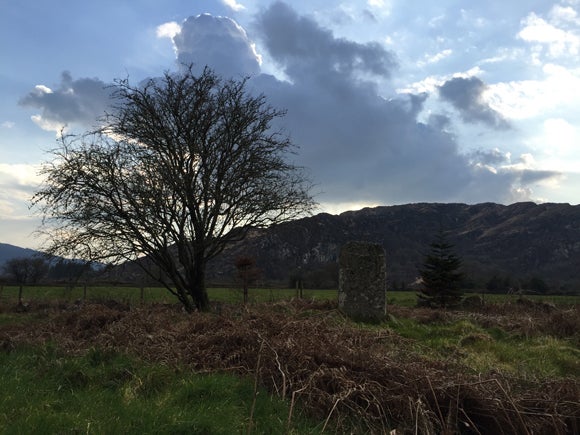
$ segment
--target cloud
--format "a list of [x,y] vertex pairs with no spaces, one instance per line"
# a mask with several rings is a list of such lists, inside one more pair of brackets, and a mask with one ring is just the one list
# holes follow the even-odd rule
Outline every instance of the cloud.
[[[173,38],[178,62],[208,65],[226,77],[253,76],[247,85],[252,92],[265,94],[270,105],[287,110],[287,115],[274,126],[286,129],[300,149],[293,157],[295,163],[309,169],[321,193],[317,199],[330,208],[344,204],[382,204],[425,201],[457,202],[509,201],[531,198],[533,184],[558,174],[540,172],[532,165],[513,163],[508,153],[497,150],[477,152],[471,155],[462,153],[453,132],[452,119],[443,113],[425,113],[424,107],[430,95],[437,92],[457,108],[466,122],[480,122],[494,128],[506,128],[507,122],[483,100],[486,84],[474,76],[476,69],[456,78],[435,79],[420,90],[409,88],[406,93],[385,98],[378,93],[377,82],[394,76],[398,70],[395,55],[381,43],[361,43],[339,37],[311,18],[299,15],[288,5],[276,1],[257,15],[251,29],[264,54],[282,72],[278,77],[263,73],[254,42],[234,20],[205,14],[187,18],[180,27],[168,26],[159,31],[160,36]],[[77,82],[68,77],[57,89],[37,88],[24,98],[22,104],[43,109],[39,122],[68,122],[72,119],[89,119],[85,98],[92,93],[74,86]],[[100,81],[91,79],[94,86]],[[107,101],[104,94],[99,101]]]
[[510,153],[502,153],[498,148],[491,150],[480,150],[470,154],[470,163],[473,170],[473,176],[467,187],[468,191],[476,197],[490,197],[490,192],[498,188],[502,193],[503,201],[508,202],[527,201],[532,200],[541,202],[541,199],[534,197],[534,188],[538,185],[555,184],[563,175],[560,171],[541,170],[536,168],[536,162],[533,156],[528,153],[523,154],[513,161]]
[[385,16],[390,14],[393,6],[392,4],[392,0],[367,0],[367,5],[370,10],[366,9],[374,16],[376,14],[385,15]]
[[489,86],[486,91],[486,98],[492,108],[510,119],[520,119],[533,118],[551,110],[559,109],[570,113],[575,112],[577,103],[580,98],[580,70],[568,68],[552,64],[547,64],[542,67],[544,77],[540,80],[527,80],[498,83]]
[[63,72],[60,83],[56,89],[52,89],[44,85],[38,85],[18,102],[22,106],[40,109],[41,113],[31,117],[33,121],[43,129],[51,131],[57,131],[70,124],[80,124],[84,126],[94,126],[98,117],[102,115],[109,104],[111,91],[104,82],[95,78],[83,78],[74,80],[69,72]]
[[11,121],[5,121],[0,124],[0,128],[10,129],[14,127],[15,126],[15,122]]
[[35,165],[19,164],[10,164],[0,163],[0,219],[21,219],[28,215],[26,205],[29,200],[41,181],[38,173],[39,167]]
[[159,38],[168,38],[172,39],[181,32],[181,25],[174,21],[168,22],[161,25],[157,26],[156,31],[156,36]]
[[555,5],[550,12],[550,19],[555,23],[564,25],[569,24],[573,24],[577,25],[580,24],[580,19],[577,12],[573,8],[569,6],[565,7],[560,5]]
[[504,129],[509,128],[509,124],[501,114],[493,109],[483,100],[483,94],[487,90],[487,86],[477,77],[464,78],[456,77],[446,82],[438,88],[440,96],[445,100],[451,103],[459,112],[463,120],[471,123],[480,122],[497,129]]
[[538,170],[524,169],[521,173],[521,180],[522,184],[526,185],[543,181],[554,178],[560,177],[562,175],[559,171],[542,170]]
[[439,76],[429,76],[420,81],[412,83],[403,88],[396,89],[398,93],[436,93],[441,86],[451,79],[458,78],[468,79],[479,75],[483,73],[482,69],[478,65],[466,71]]
[[[530,13],[522,22],[523,27],[517,36],[524,41],[537,43],[546,47],[551,57],[574,56],[578,55],[580,51],[580,36],[576,33],[572,31],[567,31],[557,27],[534,13]],[[554,17],[559,24],[565,17],[570,18],[570,10],[566,16],[563,10],[556,10]]]
[[182,24],[181,29],[173,38],[179,64],[187,65],[192,63],[201,68],[208,65],[218,73],[227,76],[242,76],[259,74],[261,59],[247,35],[244,29],[233,20],[225,17],[215,17],[208,14],[203,14],[195,17],[190,17]]
[[471,157],[472,161],[490,167],[490,165],[494,165],[506,164],[510,162],[511,154],[502,152],[497,148],[489,150],[478,150],[471,153]]
[[276,2],[257,17],[257,26],[260,31],[260,36],[266,48],[275,61],[282,67],[287,75],[293,79],[309,79],[320,82],[326,82],[342,78],[354,79],[359,75],[370,74],[388,78],[396,65],[394,54],[388,51],[380,44],[374,42],[363,44],[340,38],[335,38],[330,30],[322,28],[312,19],[300,16],[287,5],[281,2]]
[[244,5],[241,4],[236,2],[236,0],[222,0],[223,3],[230,8],[235,11],[238,11],[246,9]]
[[553,153],[565,155],[575,151],[580,143],[580,131],[572,124],[566,120],[561,118],[548,118],[543,123],[543,135],[542,139],[544,144],[548,148],[550,153]]
[[[295,140],[301,147],[298,160],[311,169],[324,193],[320,199],[325,203],[346,201],[350,197],[350,202],[387,203],[418,201],[511,201],[517,188],[522,195],[520,175],[508,171],[480,171],[469,156],[461,153],[453,135],[449,133],[451,120],[446,115],[431,113],[426,124],[418,121],[428,95],[436,86],[424,92],[411,91],[396,98],[386,99],[379,97],[371,82],[374,73],[392,76],[396,70],[395,57],[383,47],[367,46],[338,38],[309,18],[301,17],[284,4],[276,3],[257,17],[256,31],[273,59],[277,61],[289,78],[289,82],[282,83],[273,77],[260,76],[252,82],[277,105],[288,109],[285,123]],[[470,110],[473,118],[497,128],[505,127],[508,122],[478,99],[485,86],[472,90]],[[352,58],[365,59],[361,54],[372,49],[379,65],[353,62]]]
[[433,55],[426,54],[424,57],[424,60],[419,62],[417,65],[421,67],[426,65],[429,64],[437,63],[446,58],[452,55],[453,51],[454,50],[448,49],[446,49]]

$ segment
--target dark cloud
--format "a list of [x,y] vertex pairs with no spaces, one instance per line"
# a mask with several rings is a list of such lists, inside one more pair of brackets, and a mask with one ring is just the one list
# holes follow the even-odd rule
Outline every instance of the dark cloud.
[[362,45],[336,37],[311,19],[299,16],[285,4],[275,3],[256,18],[256,32],[264,42],[269,54],[283,68],[292,83],[283,83],[270,76],[257,76],[251,84],[266,94],[271,102],[288,110],[284,122],[296,143],[300,145],[299,162],[310,168],[324,192],[320,199],[324,201],[362,201],[389,202],[466,200],[467,196],[463,189],[473,179],[473,171],[467,158],[459,153],[454,137],[444,130],[450,121],[444,117],[433,117],[433,123],[420,123],[417,118],[428,95],[405,95],[395,99],[385,99],[379,96],[371,82],[364,81],[360,76],[372,74],[389,76],[395,67],[394,56],[379,45]]
[[365,9],[362,14],[363,14],[363,17],[371,21],[376,23],[378,21],[376,17],[369,9]]
[[276,2],[257,17],[256,24],[265,47],[276,62],[282,66],[289,77],[303,80],[307,78],[324,81],[334,76],[344,76],[351,79],[356,78],[356,73],[371,74],[388,77],[396,65],[394,55],[377,43],[370,43],[362,44],[340,38],[335,38],[330,30],[322,28],[312,19],[299,16],[292,8],[281,2]]
[[502,153],[499,149],[495,148],[490,150],[477,150],[471,154],[471,158],[474,162],[486,165],[493,165],[508,164],[510,161],[510,157],[504,153]]
[[432,127],[438,130],[442,130],[444,131],[448,129],[451,125],[451,119],[447,116],[441,114],[433,113],[431,115],[430,113],[428,120],[428,124]]
[[56,89],[50,89],[44,86],[38,86],[20,100],[19,105],[40,109],[42,118],[37,120],[40,124],[49,125],[66,125],[77,123],[91,126],[95,124],[98,117],[102,115],[111,102],[110,98],[111,88],[99,79],[93,78],[83,78],[74,80],[69,72],[63,72],[60,83]]
[[206,14],[189,17],[182,25],[181,32],[173,38],[178,56],[178,62],[185,65],[194,64],[202,68],[207,65],[211,66],[218,74],[229,75],[254,75],[260,72],[259,62],[254,49],[244,30],[232,19],[224,17],[216,17]]
[[480,122],[497,129],[506,129],[510,127],[508,122],[496,111],[483,101],[482,95],[486,88],[485,83],[476,77],[464,78],[456,77],[446,82],[438,88],[440,96],[445,100],[451,103],[455,108],[459,110],[461,117],[467,122]]
[[[205,15],[190,18],[184,22],[181,34],[174,39],[179,62],[208,65],[226,77],[253,74],[248,86],[253,91],[264,94],[273,106],[287,110],[287,114],[276,127],[285,127],[300,150],[294,157],[296,163],[309,168],[322,193],[318,200],[324,203],[373,202],[386,204],[425,201],[455,202],[509,201],[525,199],[529,192],[528,185],[546,178],[550,174],[513,169],[500,151],[480,151],[467,155],[459,151],[449,117],[432,113],[426,122],[419,122],[428,94],[408,94],[389,99],[379,96],[372,76],[388,77],[396,70],[394,55],[378,44],[362,44],[339,38],[310,18],[300,16],[286,4],[277,2],[257,15],[252,31],[264,43],[263,50],[285,72],[288,82],[261,73],[252,42],[235,22],[230,19]],[[23,99],[23,104],[42,108],[44,116],[64,122],[74,119],[93,119],[108,96],[99,80],[84,79],[76,81],[66,76],[58,90],[50,94],[33,92]],[[441,95],[461,109],[466,120],[483,122],[499,129],[505,122],[479,100],[485,85],[478,79],[453,79],[440,88]],[[96,106],[89,108],[89,95],[98,95]]]
[[496,200],[493,196],[493,191],[502,192],[503,202],[513,202],[531,199],[534,185],[540,182],[561,177],[562,173],[555,171],[550,171],[527,168],[529,156],[522,156],[513,163],[509,153],[503,153],[498,149],[491,150],[479,150],[470,154],[470,163],[473,170],[473,177],[466,189],[474,198],[479,198],[483,201]]
[[562,173],[556,171],[542,170],[536,170],[526,169],[521,172],[521,183],[527,185],[532,184],[537,182],[546,180],[561,177]]

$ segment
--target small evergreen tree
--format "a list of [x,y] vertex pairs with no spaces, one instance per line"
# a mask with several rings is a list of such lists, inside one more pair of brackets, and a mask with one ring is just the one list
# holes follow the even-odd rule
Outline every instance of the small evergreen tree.
[[420,275],[423,285],[423,287],[418,294],[418,305],[422,306],[439,307],[447,307],[455,305],[461,301],[463,294],[461,287],[461,283],[463,276],[459,271],[462,263],[461,259],[455,254],[453,245],[448,242],[443,231],[440,231],[433,242],[430,245],[430,252],[426,255]]

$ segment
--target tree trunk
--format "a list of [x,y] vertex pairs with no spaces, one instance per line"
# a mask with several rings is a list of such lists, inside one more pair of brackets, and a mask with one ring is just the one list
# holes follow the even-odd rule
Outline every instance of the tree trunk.
[[203,255],[198,255],[194,260],[194,264],[192,269],[189,292],[196,307],[199,311],[209,311],[209,300],[206,287],[205,286],[205,268],[206,264]]

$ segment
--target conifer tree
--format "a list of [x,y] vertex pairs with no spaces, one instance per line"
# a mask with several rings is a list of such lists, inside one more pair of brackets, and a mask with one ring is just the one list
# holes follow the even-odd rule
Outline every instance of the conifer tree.
[[463,294],[461,287],[461,283],[463,276],[459,270],[462,263],[461,259],[455,254],[453,245],[448,242],[443,231],[439,231],[435,239],[430,245],[430,252],[426,255],[420,275],[423,286],[417,295],[418,297],[418,305],[422,306],[439,307],[447,307],[456,305],[461,301]]

